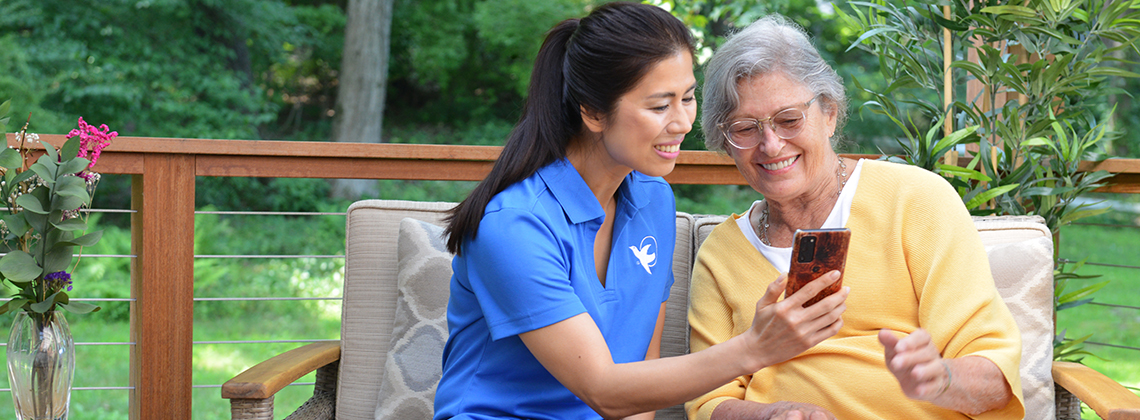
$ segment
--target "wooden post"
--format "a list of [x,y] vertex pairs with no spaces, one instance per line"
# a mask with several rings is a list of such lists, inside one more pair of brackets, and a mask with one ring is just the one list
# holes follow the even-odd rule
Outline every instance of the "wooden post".
[[[953,101],[953,82],[951,65],[953,61],[953,40],[951,32],[949,28],[943,28],[943,42],[944,98],[944,108],[946,115],[944,122],[944,136],[948,137],[953,133],[954,129],[953,112],[950,105]],[[958,160],[958,153],[955,148],[946,152],[944,156],[944,163],[948,165],[956,165]],[[945,4],[942,11],[945,19],[950,20],[952,16],[950,6]]]
[[148,154],[143,158],[144,174],[132,177],[132,208],[137,211],[132,217],[132,252],[136,257],[132,262],[131,297],[135,299],[131,305],[130,317],[132,346],[129,380],[132,387],[129,398],[129,415],[132,420],[168,419],[187,420],[191,419],[192,388],[193,274],[194,194],[195,180],[194,155]]

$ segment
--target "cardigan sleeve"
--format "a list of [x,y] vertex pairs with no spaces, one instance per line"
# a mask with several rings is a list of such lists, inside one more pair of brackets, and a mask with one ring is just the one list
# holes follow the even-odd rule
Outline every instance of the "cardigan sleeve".
[[980,356],[992,361],[1001,371],[1014,396],[1006,407],[975,416],[979,419],[1021,417],[1024,411],[1019,372],[1021,345],[1018,327],[995,286],[984,246],[968,212],[957,193],[948,183],[931,173],[924,171],[922,175],[909,178],[913,182],[902,182],[898,193],[902,199],[897,201],[902,207],[902,245],[907,255],[907,262],[918,303],[918,324],[929,332],[944,358],[959,358],[969,356]]

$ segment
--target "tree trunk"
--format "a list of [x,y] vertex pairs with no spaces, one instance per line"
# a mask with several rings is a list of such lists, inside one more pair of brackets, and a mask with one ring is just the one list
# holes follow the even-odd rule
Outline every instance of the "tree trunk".
[[[336,107],[333,125],[333,140],[339,142],[364,142],[377,143],[381,142],[385,92],[388,70],[389,46],[392,12],[394,0],[348,0],[346,15],[345,43],[340,72]],[[357,199],[366,194],[375,194],[375,180],[361,179],[357,180],[332,180],[332,195],[338,198]]]

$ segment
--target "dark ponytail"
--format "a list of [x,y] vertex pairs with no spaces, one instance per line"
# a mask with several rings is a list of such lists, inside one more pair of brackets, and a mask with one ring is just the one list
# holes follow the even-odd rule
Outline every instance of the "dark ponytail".
[[568,144],[582,129],[581,107],[609,116],[618,99],[633,88],[654,64],[678,52],[693,52],[693,41],[687,28],[677,19],[658,7],[637,3],[615,2],[598,7],[585,18],[564,20],[549,31],[536,59],[523,112],[489,174],[447,217],[448,251],[459,255],[464,239],[475,236],[487,205],[495,195],[511,185],[533,175],[541,168],[565,157]]

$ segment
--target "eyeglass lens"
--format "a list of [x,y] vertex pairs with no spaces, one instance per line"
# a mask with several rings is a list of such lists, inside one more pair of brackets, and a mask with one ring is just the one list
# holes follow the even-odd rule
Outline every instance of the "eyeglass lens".
[[763,136],[763,126],[766,122],[772,129],[777,136],[783,139],[788,139],[794,137],[800,133],[804,126],[805,114],[801,110],[793,108],[784,110],[765,120],[742,120],[734,122],[729,126],[727,132],[728,140],[735,146],[742,149],[752,148],[759,144]]

